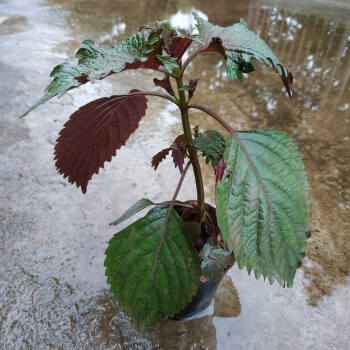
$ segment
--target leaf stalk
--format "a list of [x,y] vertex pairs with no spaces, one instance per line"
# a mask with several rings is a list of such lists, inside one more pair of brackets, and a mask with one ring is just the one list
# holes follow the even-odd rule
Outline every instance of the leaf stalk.
[[168,208],[168,210],[164,220],[164,223],[162,228],[160,240],[158,245],[152,270],[152,280],[153,282],[155,275],[154,277],[155,272],[158,262],[160,251],[160,249],[163,243],[166,232],[166,230],[171,212],[171,211],[176,203],[176,199],[181,188],[184,179],[188,169],[191,164],[190,160],[186,165],[182,174],[172,199]]
[[183,85],[182,75],[176,79],[178,91],[179,99],[179,107],[181,112],[182,124],[185,137],[187,145],[189,145],[188,150],[190,160],[192,164],[195,178],[197,193],[197,198],[199,213],[199,222],[202,222],[204,217],[204,188],[202,176],[199,161],[197,155],[197,151],[192,145],[192,137],[189,120],[188,109],[188,104],[186,100],[185,91],[182,89]]

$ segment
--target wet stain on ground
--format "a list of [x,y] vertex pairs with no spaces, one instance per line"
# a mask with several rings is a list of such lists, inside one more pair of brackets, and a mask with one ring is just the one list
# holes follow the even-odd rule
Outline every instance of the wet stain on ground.
[[10,16],[4,15],[0,13],[0,35],[8,35],[16,33],[23,31],[27,31],[33,29],[33,25],[30,25],[27,21],[26,17],[22,16]]

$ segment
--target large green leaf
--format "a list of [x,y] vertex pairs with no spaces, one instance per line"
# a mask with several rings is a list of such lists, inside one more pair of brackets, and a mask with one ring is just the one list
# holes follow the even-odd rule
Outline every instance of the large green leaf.
[[193,140],[193,145],[197,148],[203,153],[206,158],[206,163],[211,162],[214,167],[218,166],[223,154],[225,147],[225,139],[219,131],[209,129],[211,130],[204,131],[203,133],[199,133],[198,137]]
[[[145,327],[151,326],[163,319],[174,316],[190,301],[195,293],[200,282],[201,269],[199,256],[184,234],[183,221],[173,209],[170,214],[165,236],[159,252],[159,256],[155,264],[157,248],[160,242],[162,229],[168,209],[167,208],[152,212],[121,231],[112,238],[106,251],[106,257],[105,261],[107,280],[111,290],[122,307],[137,323]],[[155,265],[154,275],[151,274]]]
[[271,283],[276,279],[283,285],[292,286],[296,269],[300,266],[304,251],[308,226],[308,188],[302,160],[296,146],[285,133],[271,130],[252,130],[245,132],[239,132],[231,134],[225,149],[223,166],[226,167],[221,179],[217,182],[216,193],[217,219],[223,236],[229,247],[233,252],[240,268],[247,267],[249,274],[253,268],[257,278],[261,275],[268,277]]
[[198,31],[204,47],[208,50],[224,53],[226,57],[226,66],[229,79],[237,78],[242,79],[242,72],[247,73],[255,71],[251,63],[251,59],[254,58],[265,63],[279,73],[286,88],[289,95],[291,96],[290,86],[293,81],[292,75],[287,70],[265,42],[254,33],[248,29],[245,21],[242,18],[240,22],[228,27],[222,27],[214,25],[200,17],[197,13],[193,13],[197,23]]
[[148,55],[153,49],[151,45],[142,34],[137,34],[121,42],[108,50],[101,48],[97,48],[92,40],[86,40],[82,42],[81,47],[76,54],[76,58],[79,60],[77,65],[66,62],[55,67],[49,76],[54,78],[52,82],[48,85],[42,98],[26,111],[22,116],[24,116],[37,107],[55,96],[61,97],[69,90],[85,83],[89,81],[103,79],[111,74],[120,72],[126,68],[129,63],[129,68],[149,68],[156,69],[160,62],[153,56]]

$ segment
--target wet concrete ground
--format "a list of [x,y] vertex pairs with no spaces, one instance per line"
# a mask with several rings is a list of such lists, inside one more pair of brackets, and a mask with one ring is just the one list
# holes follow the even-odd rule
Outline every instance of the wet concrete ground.
[[[350,256],[350,168],[350,3],[345,0],[335,2],[305,1],[185,1],[0,0],[0,9],[0,249],[0,349],[306,349],[350,349],[349,280]],[[49,81],[49,74],[53,66],[73,57],[81,40],[88,38],[105,47],[134,33],[139,25],[170,17],[172,23],[188,29],[193,23],[191,19],[192,8],[197,8],[213,22],[226,27],[244,17],[252,30],[260,33],[295,76],[294,99],[287,99],[278,76],[256,63],[257,72],[250,74],[243,84],[226,80],[223,65],[218,56],[200,56],[189,70],[189,76],[202,75],[195,99],[217,111],[236,129],[269,128],[284,130],[294,137],[304,157],[309,178],[312,203],[311,236],[302,268],[297,271],[294,289],[286,289],[263,282],[234,267],[220,287],[214,302],[202,317],[183,323],[167,321],[144,334],[139,333],[115,304],[107,290],[103,264],[105,247],[115,231],[107,225],[139,198],[146,196],[156,201],[170,199],[179,175],[169,159],[155,173],[150,166],[151,157],[160,149],[168,145],[181,130],[178,112],[164,101],[150,99],[146,117],[141,121],[139,129],[100,175],[94,176],[85,196],[56,173],[53,158],[53,149],[59,130],[72,112],[92,99],[125,92],[133,88],[153,90],[152,73],[147,71],[128,71],[96,83],[90,83],[42,106],[22,121],[17,118],[40,94]],[[218,127],[202,113],[193,113],[192,125],[199,123],[202,129]],[[188,176],[179,199],[194,199],[193,177]],[[205,170],[207,201],[213,203],[213,176],[208,166]]]

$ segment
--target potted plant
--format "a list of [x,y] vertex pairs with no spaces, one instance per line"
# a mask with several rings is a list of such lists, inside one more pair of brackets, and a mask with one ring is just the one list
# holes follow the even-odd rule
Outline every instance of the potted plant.
[[[112,224],[116,225],[147,207],[154,207],[143,217],[117,233],[109,242],[105,260],[107,282],[120,305],[136,323],[144,327],[151,326],[165,318],[184,318],[207,306],[221,278],[236,259],[240,269],[246,265],[249,275],[253,269],[256,277],[264,276],[272,283],[276,280],[283,286],[291,287],[296,270],[301,264],[308,234],[308,212],[309,206],[307,181],[303,163],[294,143],[284,132],[272,130],[257,130],[237,131],[214,112],[201,105],[191,103],[199,78],[183,79],[186,69],[196,56],[207,52],[221,55],[225,62],[228,78],[242,80],[243,74],[253,72],[252,58],[261,61],[279,74],[290,97],[293,78],[264,41],[248,29],[244,20],[225,28],[213,25],[194,13],[199,34],[180,33],[166,21],[140,27],[139,33],[118,43],[109,50],[97,48],[91,40],[84,40],[77,54],[78,64],[64,63],[55,67],[51,73],[53,79],[42,98],[23,115],[55,96],[61,96],[71,89],[128,69],[150,69],[164,74],[163,79],[154,78],[154,84],[167,92],[132,90],[128,93],[97,99],[81,107],[70,116],[60,133],[55,148],[56,167],[63,176],[86,192],[89,180],[116,152],[136,129],[141,118],[145,115],[148,101],[145,96],[154,96],[166,99],[178,107],[181,116],[183,131],[172,144],[155,155],[151,163],[155,170],[170,152],[175,165],[180,170],[180,179],[172,199],[159,204],[145,198],[139,200]],[[205,203],[200,161],[202,155],[212,166],[216,176],[216,209]],[[189,112],[194,109],[205,112],[227,129],[227,138],[215,130],[190,129]],[[184,202],[177,201],[177,196],[189,166],[194,170],[197,194],[196,200]]]

